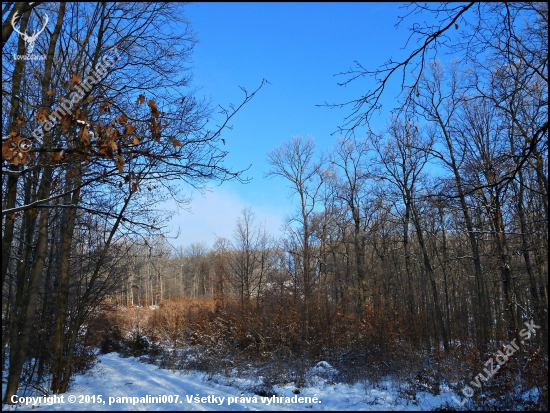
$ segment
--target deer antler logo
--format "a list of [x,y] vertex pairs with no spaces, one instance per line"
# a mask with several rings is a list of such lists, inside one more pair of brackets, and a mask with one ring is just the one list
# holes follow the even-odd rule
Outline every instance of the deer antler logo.
[[34,51],[34,44],[39,35],[43,32],[49,20],[49,18],[47,14],[44,15],[44,20],[43,27],[39,30],[34,30],[34,31],[31,37],[27,33],[23,33],[18,30],[15,25],[15,21],[18,15],[17,11],[12,18],[11,23],[14,31],[21,35],[23,39],[27,44],[27,53],[30,54]]

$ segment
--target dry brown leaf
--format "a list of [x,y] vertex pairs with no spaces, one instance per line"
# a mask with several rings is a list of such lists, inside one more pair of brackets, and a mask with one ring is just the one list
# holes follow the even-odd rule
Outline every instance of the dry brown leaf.
[[130,122],[126,124],[124,134],[127,135],[131,135],[136,129],[136,127],[134,127]]
[[73,75],[70,81],[71,83],[70,90],[74,89],[75,85],[76,84],[81,82],[81,77],[77,75]]
[[52,162],[56,163],[60,162],[61,158],[60,152],[55,152],[52,154],[51,161]]
[[107,110],[110,114],[110,106],[108,102],[106,101],[104,101],[100,106],[100,112],[107,112]]
[[45,109],[39,109],[36,115],[35,114],[35,119],[39,122],[41,122],[47,119],[46,114],[46,113]]
[[124,163],[125,165],[124,159],[123,159],[121,154],[117,154],[117,158],[116,165],[119,171],[119,173],[122,173],[123,171]]

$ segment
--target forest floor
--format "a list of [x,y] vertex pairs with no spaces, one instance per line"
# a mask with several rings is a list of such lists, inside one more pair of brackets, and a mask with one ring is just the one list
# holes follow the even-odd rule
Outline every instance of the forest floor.
[[[261,375],[256,380],[240,378],[236,375],[211,374],[191,370],[173,371],[160,368],[153,364],[145,363],[134,357],[123,357],[117,353],[99,355],[94,367],[86,373],[75,375],[69,391],[55,400],[29,399],[30,405],[3,406],[4,411],[33,409],[81,411],[92,410],[328,410],[437,410],[445,407],[453,409],[458,407],[453,400],[453,395],[458,400],[464,399],[447,388],[441,388],[438,396],[429,392],[413,391],[410,386],[388,380],[371,383],[367,381],[351,385],[333,381],[331,377],[335,370],[326,362],[318,363],[307,371],[307,385],[298,389],[294,383],[281,384],[273,387],[271,392],[261,388]],[[32,389],[24,390],[19,393],[39,398],[39,393]],[[156,396],[159,400],[151,399]]]

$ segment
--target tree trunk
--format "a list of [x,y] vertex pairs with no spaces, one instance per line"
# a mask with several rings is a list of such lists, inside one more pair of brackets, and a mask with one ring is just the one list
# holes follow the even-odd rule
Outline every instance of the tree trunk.
[[[15,63],[12,77],[11,104],[9,117],[10,127],[7,132],[12,132],[17,118],[19,114],[19,106],[21,84],[26,63],[24,59],[14,61]],[[4,227],[2,243],[2,289],[8,271],[15,220],[15,217],[11,215],[6,215],[4,219]],[[4,200],[4,209],[10,209],[15,207],[17,195],[17,186],[19,174],[8,175],[7,184],[7,189]],[[25,32],[30,15],[30,11],[22,16],[20,23],[20,30]],[[18,55],[25,55],[25,43],[21,36],[18,41],[18,46],[17,51]],[[10,163],[9,170],[15,173],[21,168]],[[26,3],[17,3],[9,17],[11,20],[12,12]]]
[[445,352],[448,354],[450,350],[449,347],[449,341],[443,314],[441,310],[441,305],[433,270],[426,247],[424,238],[418,215],[415,210],[414,206],[412,206],[413,212],[414,222],[419,243],[422,251],[424,266],[428,276],[432,293],[432,297],[434,302],[436,321],[440,331],[439,332],[443,340],[444,348]]
[[[39,284],[42,274],[48,246],[48,232],[49,208],[43,208],[40,213],[38,236],[34,258],[28,281],[24,283],[21,297],[17,303],[12,325],[10,345],[10,363],[8,381],[4,402],[11,404],[11,396],[16,395],[19,384],[20,378],[28,348],[30,338],[35,319],[35,313],[38,302],[38,296]],[[39,199],[44,199],[49,197],[52,173],[52,168],[48,166],[44,170],[38,195]]]
[[[70,273],[70,257],[76,219],[77,211],[76,207],[65,210],[68,212],[64,215],[61,230],[61,254],[60,258],[61,264],[59,280],[58,308],[54,340],[54,355],[55,359],[52,369],[52,376],[51,389],[53,393],[59,393],[65,374],[63,367],[63,361],[66,345],[66,339],[65,328],[68,308],[68,304],[70,281],[69,277]],[[64,198],[72,205],[77,205],[80,197],[80,190],[78,189],[81,183],[81,177],[80,166],[76,165],[77,169],[73,187],[78,188],[73,191],[72,197],[68,195]],[[70,190],[70,185],[67,181],[66,190]]]

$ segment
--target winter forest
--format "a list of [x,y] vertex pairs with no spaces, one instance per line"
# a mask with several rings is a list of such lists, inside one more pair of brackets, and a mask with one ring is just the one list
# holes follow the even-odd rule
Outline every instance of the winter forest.
[[[164,230],[171,215],[158,211],[157,205],[169,199],[184,207],[188,202],[182,183],[199,190],[228,181],[246,181],[244,172],[227,163],[224,132],[244,117],[243,111],[268,86],[265,80],[249,90],[242,88],[242,100],[222,110],[222,122],[208,122],[216,108],[196,95],[189,62],[198,39],[186,19],[183,3],[2,2],[2,409],[23,408],[16,397],[63,395],[74,390],[75,379],[108,362],[114,354],[171,371],[200,373],[210,381],[226,384],[248,379],[233,394],[261,397],[305,395],[310,387],[392,382],[400,402],[391,409],[427,409],[417,398],[421,391],[436,397],[446,390],[450,397],[431,407],[452,410],[546,410],[548,406],[548,3],[433,3],[408,5],[403,13],[412,38],[404,61],[382,55],[379,66],[343,63],[339,81],[357,95],[355,100],[324,105],[343,114],[330,150],[320,150],[313,136],[282,137],[265,156],[269,165],[264,176],[285,181],[297,206],[279,237],[269,232],[251,207],[243,209],[231,237],[219,237],[213,245],[198,243],[175,247]],[[387,86],[396,79],[402,92],[383,128],[370,128]],[[317,408],[327,408],[339,390],[327,391]],[[386,408],[364,394],[364,409]],[[358,78],[371,78],[371,90],[355,87]],[[428,16],[436,17],[438,24],[422,23]],[[461,30],[460,42],[450,39]],[[72,408],[95,409],[92,404]]]

